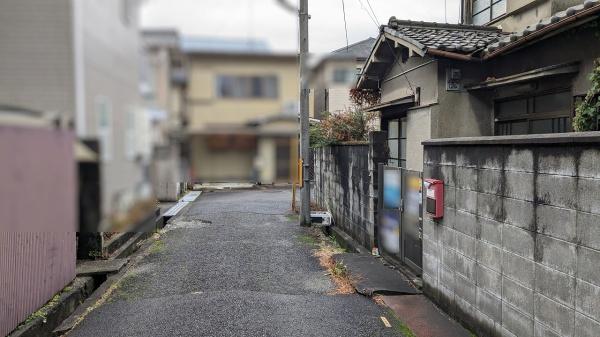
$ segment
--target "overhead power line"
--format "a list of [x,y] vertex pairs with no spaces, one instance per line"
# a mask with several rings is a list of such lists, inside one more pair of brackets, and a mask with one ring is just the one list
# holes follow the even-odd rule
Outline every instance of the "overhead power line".
[[346,15],[345,6],[345,2],[344,0],[340,0],[342,1],[342,7],[344,20],[344,24],[346,40],[346,51],[348,54],[349,50],[349,44],[348,33]]
[[444,13],[445,23],[448,23],[447,12],[447,0],[444,0]]
[[369,0],[366,0],[369,8],[370,9],[377,24],[379,26],[381,25],[380,22],[377,17],[371,5]]
[[[398,65],[413,95],[416,94],[412,84],[409,79],[402,65],[399,61],[400,57],[396,55],[396,54],[388,39],[384,37],[385,39],[385,43],[388,47],[394,58],[394,63]],[[367,13],[376,26],[379,32],[381,25],[379,24],[375,14],[370,4],[369,0],[366,0],[373,13],[372,15],[364,6],[363,2],[360,0],[358,0],[362,7]]]
[[374,24],[378,27],[380,26],[377,20],[376,20],[365,6],[362,0],[358,0],[361,6],[361,7],[367,14]]

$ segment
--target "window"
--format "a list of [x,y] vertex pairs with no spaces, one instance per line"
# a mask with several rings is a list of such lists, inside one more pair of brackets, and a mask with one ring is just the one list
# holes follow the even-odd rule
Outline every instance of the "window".
[[219,97],[226,98],[268,98],[273,99],[278,98],[278,80],[276,76],[237,76],[221,75],[217,77],[217,93]]
[[406,118],[400,119],[392,120],[388,122],[388,140],[389,154],[388,165],[393,166],[399,167],[406,168],[406,153],[407,131],[407,127]]
[[516,98],[496,102],[495,107],[496,116],[495,135],[543,134],[541,133],[562,133],[571,131],[572,103],[571,93],[568,91],[563,91],[533,96]]
[[336,68],[338,69],[334,69],[333,76],[333,82],[335,83],[342,84],[351,83],[356,77],[355,70],[353,69],[341,68]]
[[106,97],[100,96],[96,98],[96,110],[98,122],[97,130],[100,145],[101,159],[104,161],[108,161],[112,159],[112,104],[110,100]]
[[472,8],[472,23],[475,25],[484,25],[506,13],[507,7],[507,0],[474,0]]

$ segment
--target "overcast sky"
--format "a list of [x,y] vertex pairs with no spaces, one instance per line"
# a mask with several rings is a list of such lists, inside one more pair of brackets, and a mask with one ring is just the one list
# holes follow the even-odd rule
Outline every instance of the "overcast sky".
[[[147,0],[142,9],[142,26],[148,28],[177,28],[182,34],[209,37],[228,37],[261,39],[267,41],[271,48],[278,51],[297,51],[297,16],[285,10],[274,0]],[[310,21],[310,52],[323,53],[343,47],[346,43],[342,5],[342,0],[309,0],[309,11],[312,17]],[[386,24],[390,16],[395,16],[399,19],[404,19],[441,22],[445,22],[444,0],[369,0],[378,21],[382,24]],[[369,8],[367,0],[344,0],[345,4],[349,42],[352,43],[370,37],[376,37],[378,32],[376,25],[366,12]],[[447,0],[447,21],[456,24],[459,20],[459,0]],[[287,0],[291,3],[297,3],[297,0]]]

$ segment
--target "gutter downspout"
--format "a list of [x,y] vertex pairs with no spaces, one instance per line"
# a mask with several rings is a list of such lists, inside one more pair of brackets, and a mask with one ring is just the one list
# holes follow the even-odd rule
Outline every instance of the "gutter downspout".
[[72,39],[73,57],[74,94],[75,120],[76,133],[79,138],[87,137],[86,103],[85,97],[85,64],[84,43],[83,34],[84,30],[83,23],[83,19],[82,0],[71,0]]

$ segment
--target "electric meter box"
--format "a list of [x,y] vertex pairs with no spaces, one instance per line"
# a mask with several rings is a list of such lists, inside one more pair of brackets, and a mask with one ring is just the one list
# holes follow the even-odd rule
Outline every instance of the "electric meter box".
[[440,180],[434,179],[426,179],[424,184],[426,192],[426,212],[434,219],[442,219],[444,215],[444,182]]

